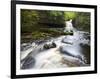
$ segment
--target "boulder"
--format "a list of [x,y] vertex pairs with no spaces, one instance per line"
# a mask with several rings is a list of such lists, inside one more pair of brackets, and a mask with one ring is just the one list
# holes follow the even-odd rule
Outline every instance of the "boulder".
[[25,43],[21,44],[21,51],[24,51],[32,47],[30,43]]
[[43,48],[44,46],[44,50],[45,49],[55,48],[56,46],[56,45],[53,41],[52,43],[46,44],[44,44]]
[[60,52],[63,54],[65,54],[69,56],[75,57],[76,56],[71,53],[67,51],[66,47],[61,46],[60,48]]
[[84,57],[80,55],[77,54],[76,56],[74,53],[70,52],[66,49],[67,48],[63,46],[61,47],[60,48],[60,52],[63,54],[73,57],[77,58],[81,61],[84,61]]
[[69,36],[70,37],[66,37],[62,39],[62,43],[71,44],[72,46],[73,42],[73,37]]
[[88,40],[90,40],[90,34],[88,33],[84,33],[84,38]]
[[30,57],[26,57],[23,62],[21,69],[29,69],[33,67],[34,67],[36,61],[35,60],[32,56],[28,56]]

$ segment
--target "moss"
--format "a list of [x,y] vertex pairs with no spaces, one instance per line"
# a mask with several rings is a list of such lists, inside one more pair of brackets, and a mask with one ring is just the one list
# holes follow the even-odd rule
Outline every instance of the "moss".
[[31,33],[27,33],[26,35],[26,33],[22,33],[21,38],[21,43],[24,42],[30,42],[36,40],[43,40],[50,39],[52,37],[57,37],[63,35],[73,35],[73,32],[68,33],[70,32],[63,32],[63,30],[60,31],[55,28],[51,29],[47,28],[43,28],[41,29],[36,30]]
[[57,37],[63,35],[73,35],[73,32],[70,33],[56,30],[57,29],[51,29],[53,30],[49,29],[48,29],[44,28],[46,29],[40,29],[37,31],[32,32],[32,37],[34,40],[38,40],[42,39],[40,40],[45,39],[52,37]]
[[35,40],[44,39],[48,37],[48,36],[52,36],[49,34],[44,32],[36,31],[37,32],[32,32],[32,38]]

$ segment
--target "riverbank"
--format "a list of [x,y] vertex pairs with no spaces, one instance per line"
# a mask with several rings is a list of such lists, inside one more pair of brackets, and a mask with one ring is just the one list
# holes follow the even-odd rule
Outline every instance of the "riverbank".
[[56,29],[58,28],[40,28],[40,29],[33,31],[35,32],[29,33],[22,33],[21,38],[21,43],[23,43],[37,40],[45,40],[49,39],[53,37],[58,37],[62,35],[73,35],[73,32],[64,32],[62,28]]

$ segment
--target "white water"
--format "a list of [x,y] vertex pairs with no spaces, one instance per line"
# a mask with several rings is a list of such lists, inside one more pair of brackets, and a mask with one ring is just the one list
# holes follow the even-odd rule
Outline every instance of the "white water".
[[64,32],[70,32],[74,30],[74,28],[72,24],[72,20],[67,21],[65,22],[66,24],[66,28],[65,26]]
[[75,36],[76,37],[72,36],[68,36],[68,40],[70,37],[70,41],[74,44],[72,45],[68,44],[67,46],[66,44],[61,42],[62,39],[66,37],[64,36],[62,36],[58,38],[53,40],[56,44],[58,46],[55,48],[53,48],[46,51],[42,52],[36,56],[35,55],[36,63],[34,68],[59,68],[60,66],[60,68],[64,67],[68,67],[68,65],[63,63],[62,62],[63,58],[65,58],[69,61],[73,63],[77,61],[79,61],[79,59],[71,56],[64,55],[60,53],[59,49],[61,46],[65,47],[65,49],[73,55],[76,56],[83,56],[81,52],[80,54],[80,47],[78,43],[78,38]]
[[[59,52],[58,50],[60,46],[64,45],[66,45],[60,42],[60,40],[64,37],[60,37],[55,40],[54,41],[57,45],[57,47],[55,48],[53,48],[43,52],[40,53],[42,54],[40,54],[35,57],[37,61],[35,67],[36,68],[53,68],[51,67],[56,68],[63,66],[61,63],[62,56]],[[55,64],[56,64],[56,65],[55,66]],[[65,66],[65,65],[64,64],[64,66]]]

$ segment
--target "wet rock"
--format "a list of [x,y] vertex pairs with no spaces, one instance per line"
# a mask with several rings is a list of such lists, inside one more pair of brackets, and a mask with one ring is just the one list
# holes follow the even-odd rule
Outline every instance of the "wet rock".
[[80,45],[82,47],[89,47],[90,46],[90,42],[88,41],[86,42],[81,42]]
[[62,60],[62,62],[66,64],[70,67],[85,66],[87,66],[87,64],[85,64],[85,62],[76,57],[77,58],[73,57],[71,58],[69,57],[63,57]]
[[24,51],[32,47],[30,43],[25,43],[21,44],[21,51]]
[[80,44],[81,48],[82,47],[81,51],[82,49],[82,54],[83,52],[85,59],[84,57],[84,61],[86,64],[90,64],[90,45],[86,44]]
[[45,43],[47,41],[45,40],[36,40],[35,43],[39,45]]
[[62,39],[62,43],[71,44],[72,46],[73,42],[73,37],[69,36],[71,37],[64,37],[66,38]]
[[34,67],[36,61],[35,60],[33,57],[29,56],[30,57],[26,57],[23,62],[21,69],[29,69],[33,67]]
[[55,48],[56,46],[57,45],[53,42],[50,44],[46,44],[43,46],[45,50],[46,49]]
[[88,40],[90,40],[90,34],[88,33],[84,33],[84,38]]
[[76,56],[67,51],[66,47],[61,46],[60,48],[60,52],[63,54],[65,54],[69,56],[75,57]]
[[83,55],[76,55],[70,52],[65,48],[67,47],[62,47],[64,46],[60,47],[60,51],[61,53],[75,58],[79,59],[79,60],[84,62],[84,58]]
[[65,64],[66,64],[70,67],[74,67],[81,66],[82,65],[80,61],[74,58],[72,59],[68,59],[64,57],[63,59],[62,57],[62,63]]
[[90,35],[87,35],[85,38],[89,40],[90,40]]
[[62,39],[62,43],[71,44],[72,45],[74,43],[70,42],[67,42],[63,40]]

